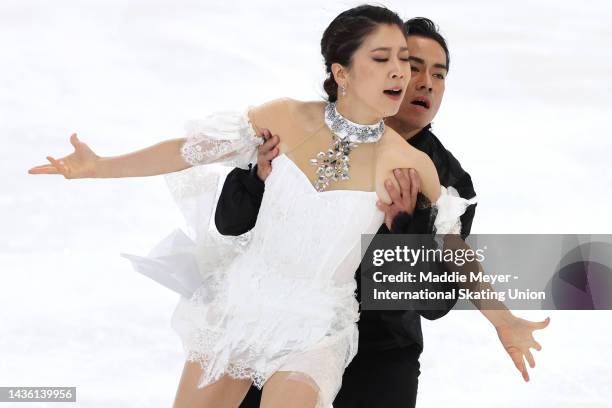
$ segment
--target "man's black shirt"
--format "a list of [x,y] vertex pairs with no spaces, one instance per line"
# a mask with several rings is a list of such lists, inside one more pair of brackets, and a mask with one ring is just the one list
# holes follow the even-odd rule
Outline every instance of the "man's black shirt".
[[[388,311],[362,310],[358,324],[359,330],[359,350],[386,349],[409,346],[416,343],[422,350],[423,343],[420,318],[436,319],[444,315],[455,305],[453,301],[447,305],[447,309],[442,311]],[[226,235],[240,235],[252,229],[255,224],[263,196],[265,185],[256,174],[257,167],[254,166],[248,170],[238,168],[234,169],[228,174],[218,201],[215,216],[216,226],[220,233]],[[407,142],[427,154],[432,160],[437,170],[441,185],[455,188],[461,197],[468,199],[476,196],[470,175],[463,169],[457,159],[448,151],[431,131],[429,124]],[[463,240],[469,235],[475,212],[476,204],[469,206],[461,218],[461,233]],[[407,222],[394,222],[394,233],[412,233],[406,229]],[[361,267],[356,270],[357,298],[360,298]],[[376,233],[385,234],[391,233],[384,223]]]

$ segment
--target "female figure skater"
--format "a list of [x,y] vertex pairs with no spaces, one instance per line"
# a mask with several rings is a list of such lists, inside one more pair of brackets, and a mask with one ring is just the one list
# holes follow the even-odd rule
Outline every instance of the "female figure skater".
[[[399,16],[386,8],[365,5],[342,12],[327,26],[320,44],[329,77],[324,81],[328,102],[304,102],[288,99],[275,100],[242,113],[217,113],[191,125],[185,138],[171,139],[133,153],[112,157],[99,157],[74,134],[69,138],[76,152],[57,160],[49,156],[50,164],[30,168],[31,174],[60,174],[67,178],[141,177],[178,172],[179,178],[169,178],[175,193],[180,190],[180,202],[189,214],[188,221],[198,237],[191,248],[175,236],[164,242],[165,258],[143,257],[187,288],[188,269],[201,277],[200,284],[181,298],[172,318],[172,325],[182,339],[187,358],[175,399],[174,407],[238,407],[252,383],[263,389],[261,407],[329,407],[340,387],[343,371],[356,353],[358,308],[354,295],[355,288],[354,271],[360,261],[360,235],[376,233],[385,216],[376,206],[377,199],[390,203],[384,183],[396,183],[391,171],[396,168],[411,168],[419,174],[421,191],[438,209],[435,224],[439,234],[456,233],[460,224],[459,217],[472,201],[450,195],[440,186],[434,165],[428,156],[407,144],[394,130],[384,126],[383,118],[397,113],[411,75],[403,23]],[[244,167],[255,159],[263,128],[284,136],[267,183],[257,222],[246,245],[237,246],[231,258],[222,258],[209,238],[210,205],[198,200],[217,188],[206,184],[207,177],[181,177],[215,163]]]

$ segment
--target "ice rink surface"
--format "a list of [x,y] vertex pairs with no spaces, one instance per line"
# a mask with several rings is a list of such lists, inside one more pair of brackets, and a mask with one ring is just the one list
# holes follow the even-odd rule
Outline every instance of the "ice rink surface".
[[[179,296],[134,272],[120,252],[143,254],[182,221],[161,177],[114,180],[65,180],[58,176],[27,176],[27,168],[44,163],[46,154],[59,157],[72,151],[67,138],[74,131],[102,157],[133,151],[182,134],[184,122],[214,110],[240,109],[282,96],[305,100],[322,98],[323,67],[318,46],[324,27],[341,11],[360,3],[313,0],[289,2],[129,1],[1,1],[0,6],[0,227],[0,386],[77,386],[78,407],[171,407],[183,364],[182,345],[168,323]],[[479,1],[383,2],[403,17],[428,16],[439,24],[452,52],[444,104],[434,123],[434,131],[471,174],[480,199],[472,233],[611,233],[612,173],[609,168],[612,143],[608,123],[612,109],[611,7],[607,1]],[[499,344],[494,330],[478,312],[454,311],[440,321],[424,322],[425,350],[422,356],[418,407],[609,407],[612,396],[612,312],[515,312],[529,319],[553,318],[549,328],[535,335],[544,348],[535,354],[537,365],[526,385]],[[75,404],[23,404],[19,407],[71,406]]]

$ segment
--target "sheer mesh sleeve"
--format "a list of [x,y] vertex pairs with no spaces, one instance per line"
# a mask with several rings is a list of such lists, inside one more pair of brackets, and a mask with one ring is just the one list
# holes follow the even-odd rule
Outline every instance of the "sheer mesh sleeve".
[[256,163],[257,148],[264,140],[258,136],[249,120],[248,110],[242,113],[234,112],[219,112],[208,115],[205,119],[188,121],[185,128],[187,140],[181,148],[181,155],[185,161],[193,166],[197,165],[217,163],[232,167],[248,168],[248,163]]

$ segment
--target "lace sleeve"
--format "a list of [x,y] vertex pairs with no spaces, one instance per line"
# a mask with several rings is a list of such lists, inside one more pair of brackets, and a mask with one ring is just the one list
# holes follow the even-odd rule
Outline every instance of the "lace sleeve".
[[435,233],[440,235],[453,234],[461,234],[461,225],[460,216],[466,211],[467,207],[477,202],[476,196],[470,199],[466,199],[462,198],[454,187],[450,186],[447,188],[441,185],[441,195],[433,206],[436,210],[436,217],[434,223]]
[[191,120],[186,125],[186,140],[181,149],[181,155],[185,161],[193,166],[197,165],[217,163],[232,167],[248,168],[248,164],[256,162],[257,147],[264,141],[258,136],[249,120],[248,110],[242,113],[232,112],[220,112],[211,114],[201,120]]

